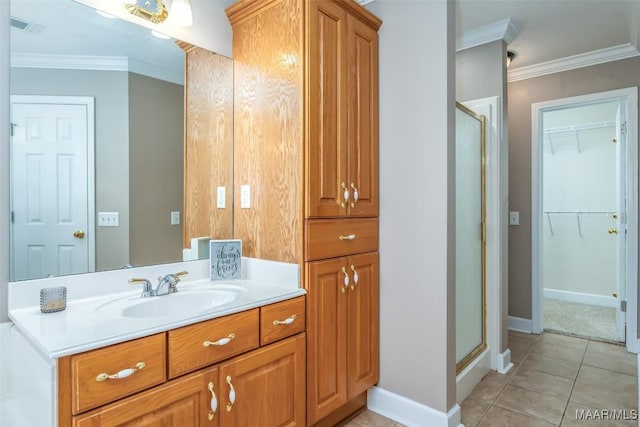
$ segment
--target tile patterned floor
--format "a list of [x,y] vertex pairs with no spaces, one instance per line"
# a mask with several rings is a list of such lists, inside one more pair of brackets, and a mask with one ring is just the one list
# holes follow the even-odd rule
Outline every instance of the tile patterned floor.
[[626,410],[629,417],[638,409],[637,371],[635,355],[629,353],[621,346],[550,333],[534,335],[509,332],[509,343],[515,368],[506,376],[491,371],[462,404],[462,423],[467,427],[528,427],[561,426],[565,427],[584,426],[638,426],[637,420],[604,421],[600,420],[585,421],[576,419],[576,413],[590,410],[592,414],[602,414],[593,410]]
[[[637,409],[638,400],[636,358],[621,346],[550,333],[535,335],[509,332],[509,345],[515,367],[505,376],[491,371],[462,404],[462,423],[467,427],[579,427],[583,426],[614,427],[638,426],[637,421],[605,421],[601,420],[585,421],[576,419],[577,411],[605,409],[626,409],[628,414]],[[370,411],[364,411],[343,427],[404,427],[401,424]]]

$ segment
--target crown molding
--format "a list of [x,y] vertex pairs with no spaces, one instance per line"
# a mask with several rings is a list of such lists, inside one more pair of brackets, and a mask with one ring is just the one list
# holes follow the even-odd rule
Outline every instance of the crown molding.
[[127,57],[121,56],[95,56],[73,55],[33,54],[11,53],[11,67],[18,68],[64,69],[75,70],[110,71],[129,71],[140,74],[182,85],[184,82],[183,76],[179,73],[156,66],[137,61],[130,61]]
[[518,36],[519,32],[512,22],[510,18],[505,18],[505,19],[486,25],[470,31],[466,31],[457,38],[456,43],[456,51],[459,51],[482,45],[488,43],[499,40],[504,40],[506,44],[510,43]]
[[560,72],[599,64],[639,56],[640,54],[637,48],[630,43],[625,44],[567,57],[555,60],[508,70],[507,77],[508,82],[513,82],[542,76]]

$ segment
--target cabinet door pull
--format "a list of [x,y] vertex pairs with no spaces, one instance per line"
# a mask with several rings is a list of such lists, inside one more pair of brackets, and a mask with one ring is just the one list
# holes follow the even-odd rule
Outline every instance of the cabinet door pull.
[[359,280],[359,276],[357,271],[354,265],[351,265],[350,267],[353,273],[353,283],[351,286],[352,291],[354,291],[357,285]]
[[339,205],[343,208],[345,207],[349,200],[350,194],[349,195],[349,190],[344,182],[341,183],[341,188],[343,191],[343,202]]
[[217,411],[218,403],[216,395],[214,391],[214,386],[213,382],[209,382],[208,385],[208,390],[210,391],[211,395],[210,408],[211,408],[208,414],[208,420],[211,421],[213,420],[216,412]]
[[344,275],[344,285],[341,289],[341,293],[345,293],[349,286],[350,282],[349,276],[347,272],[345,267],[341,267],[343,268],[341,270]]
[[230,388],[229,395],[229,401],[227,404],[226,408],[227,412],[230,412],[235,402],[236,396],[235,390],[233,384],[231,383],[232,379],[231,376],[226,376],[226,381]]
[[100,373],[96,378],[96,382],[101,382],[105,381],[109,379],[121,379],[126,378],[132,375],[136,372],[144,368],[147,365],[143,362],[138,362],[134,368],[129,368],[122,370],[115,374]]
[[274,326],[283,325],[288,325],[292,323],[296,320],[297,316],[295,314],[281,321],[279,320],[274,320],[273,323]]
[[215,346],[223,346],[227,344],[235,338],[236,336],[233,332],[226,337],[220,339],[216,341],[204,341],[203,344],[204,347]]
[[356,236],[355,234],[351,234],[344,236],[345,235],[340,235],[339,238],[339,240],[343,241],[346,240],[353,240],[357,237]]
[[351,203],[351,207],[353,208],[357,202],[359,197],[359,193],[357,188],[356,187],[353,182],[350,185],[353,191],[353,200]]

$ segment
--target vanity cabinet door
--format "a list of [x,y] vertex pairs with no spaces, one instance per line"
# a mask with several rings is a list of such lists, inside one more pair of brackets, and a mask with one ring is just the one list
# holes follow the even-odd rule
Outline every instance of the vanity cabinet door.
[[290,338],[238,357],[219,366],[220,374],[220,427],[238,427],[251,426],[270,427],[305,426],[305,334],[300,334]]
[[73,427],[101,427],[108,426],[131,427],[203,427],[218,427],[219,412],[217,404],[216,413],[212,413],[212,388],[218,400],[219,398],[218,369],[212,368],[171,382],[126,399],[121,400],[93,411],[73,418]]

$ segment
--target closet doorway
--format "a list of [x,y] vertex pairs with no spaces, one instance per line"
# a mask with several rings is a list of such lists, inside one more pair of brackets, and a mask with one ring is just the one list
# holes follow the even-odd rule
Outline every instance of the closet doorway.
[[614,342],[628,342],[627,337],[633,337],[627,348],[637,346],[636,325],[637,260],[637,89],[628,89],[542,103],[533,105],[532,169],[533,313],[533,332],[546,330]]

